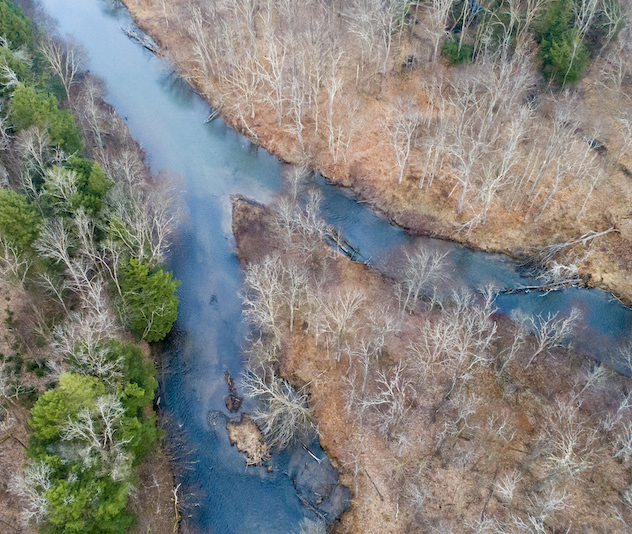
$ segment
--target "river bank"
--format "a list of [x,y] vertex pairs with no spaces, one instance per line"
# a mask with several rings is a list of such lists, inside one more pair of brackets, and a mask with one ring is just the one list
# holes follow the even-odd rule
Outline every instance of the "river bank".
[[[121,222],[120,230],[129,222],[116,217],[116,203],[137,201],[135,215],[143,211],[150,223],[156,223],[143,191],[159,189],[156,178],[143,163],[144,153],[114,109],[102,100],[101,81],[86,71],[82,50],[56,36],[40,6],[25,0],[23,7],[34,23],[11,3],[2,2],[4,37],[14,36],[10,44],[3,40],[3,53],[16,72],[14,85],[4,85],[6,139],[0,164],[4,176],[2,214],[10,223],[2,227],[2,252],[0,260],[0,289],[5,301],[0,333],[0,470],[3,482],[0,491],[2,523],[16,532],[57,529],[173,533],[179,525],[174,468],[152,404],[155,390],[155,356],[143,336],[132,334],[125,311],[119,259],[128,254],[111,239],[104,245],[113,218]],[[66,386],[75,391],[94,386],[96,394],[78,406]],[[28,93],[30,106],[19,121],[16,117],[20,90]],[[59,426],[44,417],[50,399],[57,399]],[[7,197],[33,213],[27,220],[18,209],[7,207]],[[29,242],[16,245],[14,232],[32,232]],[[56,137],[48,130],[55,121],[63,121],[63,136]],[[154,246],[152,232],[141,246],[143,253]],[[55,59],[65,58],[67,70],[55,69]],[[108,284],[117,285],[119,301]],[[164,225],[161,245],[170,232]],[[99,448],[99,458],[91,455],[94,447]],[[61,425],[75,426],[76,434]],[[74,504],[78,511],[67,511]]]
[[[578,523],[592,530],[619,529],[628,520],[617,507],[629,467],[620,448],[616,430],[606,428],[603,421],[626,416],[618,401],[624,398],[629,379],[615,373],[604,373],[583,355],[556,347],[536,354],[536,338],[521,331],[518,324],[474,301],[458,304],[458,312],[445,302],[440,310],[422,306],[394,321],[399,324],[381,332],[373,331],[379,314],[397,307],[392,281],[373,269],[335,253],[313,252],[314,263],[292,256],[297,250],[288,244],[271,209],[238,198],[233,204],[233,228],[239,261],[247,272],[282,250],[291,252],[285,267],[306,264],[315,288],[308,305],[296,307],[293,332],[287,328],[288,315],[276,307],[275,323],[280,330],[278,359],[271,364],[297,388],[309,387],[309,403],[318,427],[322,446],[341,471],[341,480],[354,490],[351,508],[334,526],[335,533],[463,532],[465,528],[502,528],[527,533],[535,525],[556,530]],[[329,336],[321,323],[347,295],[356,295],[343,322],[356,324],[357,330],[341,325],[342,339]],[[464,336],[453,347],[442,324]],[[465,361],[455,363],[455,351],[464,351]],[[374,352],[377,336],[382,336],[383,346]],[[267,303],[273,302],[275,293],[269,293]],[[479,324],[470,331],[464,324]]]
[[[3,319],[0,324],[0,384],[4,389],[9,381],[13,384],[13,391],[0,409],[0,518],[4,531],[33,534],[38,531],[37,525],[22,523],[22,513],[27,507],[23,497],[14,493],[13,481],[27,462],[25,451],[33,432],[28,423],[31,416],[30,410],[38,394],[55,386],[55,379],[50,369],[64,367],[64,361],[51,352],[37,331],[38,316],[36,310],[41,314],[58,312],[54,304],[46,300],[45,296],[0,280],[0,291],[4,301]],[[129,501],[129,510],[138,516],[138,522],[130,534],[142,534],[148,532],[159,534],[173,534],[176,525],[173,500],[174,470],[167,451],[166,443],[163,439],[151,454],[139,464],[135,491]],[[149,345],[142,344],[147,363],[151,360]]]
[[[589,249],[591,254],[579,263],[579,272],[587,286],[599,287],[617,295],[627,303],[632,302],[632,290],[629,283],[631,268],[628,259],[632,250],[632,229],[629,224],[627,209],[631,196],[628,180],[622,170],[617,171],[595,190],[581,219],[576,218],[581,202],[567,191],[561,191],[552,208],[535,222],[533,209],[507,211],[500,202],[493,203],[485,224],[467,229],[467,217],[457,214],[455,196],[449,181],[424,190],[418,187],[418,177],[423,167],[420,158],[411,160],[409,175],[399,186],[394,175],[392,156],[386,142],[383,124],[389,112],[388,104],[399,95],[412,92],[424,100],[417,76],[392,73],[384,78],[378,95],[364,98],[359,112],[358,129],[363,134],[351,144],[346,158],[334,158],[327,149],[323,134],[316,133],[314,124],[308,121],[302,134],[303,147],[286,126],[277,126],[272,110],[261,102],[253,104],[256,111],[255,118],[250,119],[233,111],[238,108],[233,95],[219,94],[215,80],[202,76],[193,53],[193,44],[183,32],[174,30],[187,12],[179,12],[177,3],[166,13],[159,2],[129,0],[124,2],[139,26],[158,43],[160,50],[173,64],[176,69],[219,113],[226,122],[264,148],[286,161],[307,166],[321,173],[335,184],[351,188],[359,201],[370,203],[372,207],[412,234],[433,236],[457,242],[482,251],[499,252],[522,260],[534,258],[545,246],[576,239],[588,232],[614,228],[618,231],[600,237],[588,247],[580,246],[569,247],[559,261],[573,263]],[[599,100],[589,78],[583,88],[587,101]],[[435,65],[436,75],[446,75],[445,66]]]

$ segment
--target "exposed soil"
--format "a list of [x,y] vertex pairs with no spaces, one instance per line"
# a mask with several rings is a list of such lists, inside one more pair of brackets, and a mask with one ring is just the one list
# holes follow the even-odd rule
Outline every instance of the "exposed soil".
[[266,461],[270,455],[270,446],[266,443],[260,430],[248,414],[242,414],[239,419],[232,419],[226,423],[226,427],[231,445],[236,446],[239,451],[246,454],[246,465],[259,465]]
[[[295,138],[283,127],[277,127],[273,111],[262,104],[256,103],[257,116],[246,124],[231,112],[231,95],[219,95],[225,104],[221,109],[222,118],[270,152],[289,162],[306,164],[305,154],[309,155],[307,164],[338,185],[350,187],[358,197],[413,234],[434,236],[459,242],[484,251],[502,252],[523,259],[548,244],[563,242],[576,238],[591,230],[600,231],[615,226],[619,231],[602,237],[591,245],[591,256],[580,267],[586,283],[615,293],[628,303],[632,303],[632,286],[629,282],[631,265],[628,252],[632,251],[632,228],[628,207],[632,198],[632,190],[629,179],[623,171],[617,171],[594,192],[581,219],[576,218],[584,196],[564,191],[554,198],[553,204],[537,222],[533,221],[537,208],[509,211],[499,201],[493,204],[486,223],[467,233],[458,226],[468,220],[456,213],[457,196],[453,189],[454,184],[447,181],[427,189],[418,188],[420,172],[424,168],[420,153],[412,153],[406,178],[398,187],[393,152],[387,145],[381,121],[388,115],[388,103],[405,94],[414,95],[420,106],[425,103],[425,94],[420,84],[425,78],[446,73],[446,66],[434,65],[427,73],[423,67],[409,75],[394,72],[383,78],[373,80],[374,90],[367,90],[361,101],[358,128],[362,133],[352,144],[346,158],[334,162],[327,149],[327,142],[322,133],[316,134],[312,123],[306,123],[304,134],[305,147],[301,148]],[[167,11],[163,3],[156,0],[124,0],[137,24],[159,44],[160,49],[173,63],[180,74],[188,81],[212,104],[217,100],[213,80],[201,78],[196,67],[192,42],[164,21],[186,17],[186,2],[171,2]],[[597,83],[588,76],[579,88],[593,113],[608,121],[607,104]],[[396,57],[406,57],[406,48],[396,51]]]

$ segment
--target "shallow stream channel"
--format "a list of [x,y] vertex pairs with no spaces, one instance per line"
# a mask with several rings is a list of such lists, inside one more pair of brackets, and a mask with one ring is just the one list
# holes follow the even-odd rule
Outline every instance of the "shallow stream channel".
[[[328,463],[318,443],[307,444],[312,455],[324,461],[318,463],[301,444],[273,456],[266,467],[245,467],[244,457],[229,443],[224,424],[229,415],[223,402],[227,392],[224,370],[238,378],[242,369],[240,350],[248,331],[242,321],[239,293],[242,280],[231,231],[231,195],[237,194],[267,204],[284,187],[281,178],[283,163],[229,128],[219,119],[206,123],[210,107],[166,64],[124,34],[123,29],[134,26],[126,9],[112,0],[41,0],[45,10],[56,23],[58,35],[76,41],[89,52],[89,70],[106,83],[105,99],[128,124],[132,136],[144,149],[152,172],[164,171],[174,176],[174,187],[183,208],[168,265],[181,281],[179,319],[165,346],[159,392],[160,406],[170,419],[179,439],[178,482],[191,493],[188,512],[193,530],[216,534],[298,534],[303,517],[314,517],[314,512],[300,500],[305,480],[315,481],[314,466]],[[583,312],[578,346],[587,354],[608,359],[631,330],[632,312],[602,291],[573,288],[549,293],[505,294],[498,296],[497,307],[506,314],[517,308],[528,313],[567,313],[573,305]],[[316,185],[323,191],[323,216],[357,247],[365,259],[381,269],[397,248],[415,240],[342,191],[317,178]],[[521,275],[520,266],[505,256],[476,252],[448,242],[419,237],[429,246],[449,250],[450,284],[477,287],[492,283],[503,289],[535,283]],[[337,512],[334,508],[320,511],[331,521]],[[209,412],[216,414],[215,425],[209,423]],[[323,485],[331,473],[322,472]]]

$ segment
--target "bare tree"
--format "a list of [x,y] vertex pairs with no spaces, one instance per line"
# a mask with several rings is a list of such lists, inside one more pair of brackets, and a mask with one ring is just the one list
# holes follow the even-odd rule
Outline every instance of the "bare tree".
[[408,347],[408,354],[415,371],[420,379],[424,381],[435,373],[441,366],[445,366],[447,362],[451,360],[458,344],[457,332],[453,327],[452,323],[441,315],[437,320],[427,319],[421,323],[418,334]]
[[292,263],[284,268],[285,273],[285,298],[287,307],[289,311],[289,329],[292,333],[294,323],[295,313],[300,310],[305,303],[307,296],[307,289],[309,282],[309,278],[307,270],[305,266],[296,263]]
[[38,461],[28,465],[11,480],[11,491],[19,496],[23,499],[23,506],[21,514],[21,518],[25,524],[34,521],[39,524],[43,522],[48,514],[49,501],[45,493],[52,487],[51,476],[53,473],[53,468],[43,461]]
[[283,269],[280,259],[276,257],[268,256],[260,263],[251,264],[245,271],[245,291],[242,296],[242,300],[245,307],[244,313],[255,327],[265,334],[272,335],[275,340],[280,341],[281,329],[281,322],[285,309],[283,274]]
[[[172,189],[166,180],[160,179],[150,184],[146,184],[141,188],[132,188],[128,192],[118,188],[114,188],[109,197],[109,214],[111,218],[110,230],[113,236],[119,240],[132,256],[153,266],[162,262],[170,246],[170,238],[177,213]],[[133,169],[129,169],[129,179],[136,180]],[[122,164],[135,165],[133,160]]]
[[24,254],[4,239],[0,237],[0,277],[5,280],[23,287],[27,276],[32,265],[33,261],[30,257]]
[[495,485],[495,491],[510,510],[511,508],[517,488],[521,480],[521,475],[517,470],[510,473],[505,473],[503,477],[498,480]]
[[527,317],[526,320],[535,336],[536,346],[533,355],[525,366],[526,369],[539,355],[548,351],[556,347],[562,347],[567,343],[575,328],[580,315],[579,309],[573,308],[567,317],[562,316],[558,318],[558,313],[551,314],[550,311],[545,317],[540,314]]
[[45,171],[44,178],[44,191],[52,201],[53,206],[57,213],[70,209],[71,202],[77,193],[77,186],[78,176],[76,172],[72,170],[57,166],[52,166]]
[[257,401],[253,418],[262,431],[269,444],[280,449],[284,448],[296,438],[301,437],[313,429],[311,410],[308,408],[306,386],[297,391],[285,380],[276,375],[271,368],[264,367],[254,370],[249,370],[244,373],[244,394]]
[[[12,385],[11,375],[6,362],[2,361],[0,364],[0,410],[6,409],[5,401],[11,401],[15,395]],[[4,416],[5,413],[1,412]]]
[[379,371],[376,381],[378,392],[375,396],[367,398],[363,402],[364,407],[371,407],[376,415],[378,428],[384,437],[388,440],[392,439],[394,433],[410,409],[417,393],[414,387],[414,381],[407,376],[405,365],[400,363],[386,372]]
[[382,42],[383,56],[383,62],[381,70],[381,74],[386,74],[394,37],[401,39],[401,33],[407,25],[409,20],[408,15],[410,8],[415,3],[411,0],[388,0],[383,3],[377,19],[379,22],[379,30]]
[[592,459],[597,440],[596,434],[589,432],[578,411],[576,404],[571,403],[557,402],[556,406],[551,410],[549,423],[545,427],[548,439],[549,450],[544,462],[553,476],[572,479],[576,478],[584,471],[593,465]]
[[432,61],[437,62],[439,47],[442,41],[448,34],[447,27],[449,15],[453,5],[453,0],[432,0],[426,7],[426,11],[424,19],[425,26],[433,44],[433,52]]
[[496,381],[500,378],[506,366],[512,362],[525,344],[527,336],[529,332],[527,323],[526,316],[519,314],[518,315],[512,314],[513,323],[512,334],[512,342],[510,347],[499,354],[500,358],[504,360],[498,371]]
[[288,50],[288,46],[285,40],[277,38],[271,31],[268,31],[265,36],[267,51],[265,58],[267,65],[261,69],[261,75],[271,90],[268,99],[275,110],[277,115],[277,126],[281,126],[284,115],[284,107],[286,82],[285,65]]
[[601,51],[605,50],[617,33],[625,23],[626,19],[626,14],[620,2],[613,0],[604,0],[598,4],[597,10],[602,16],[603,25],[607,30],[605,38],[603,40]]
[[328,354],[333,350],[336,361],[340,361],[345,346],[356,333],[360,318],[359,313],[367,298],[357,289],[339,290],[335,295],[321,295],[319,302],[319,311],[315,319],[315,331],[317,344],[320,335],[324,335]]
[[63,85],[68,99],[70,99],[72,86],[77,83],[77,75],[83,68],[85,61],[85,52],[77,45],[69,42],[65,40],[61,41],[54,39],[47,39],[42,42],[41,46],[41,50],[50,65],[52,71],[59,78]]
[[575,24],[574,24],[580,38],[584,38],[591,25],[597,11],[601,3],[599,0],[581,0],[576,7],[575,14]]
[[384,122],[384,126],[390,136],[390,143],[394,151],[399,171],[398,176],[398,183],[401,184],[403,180],[405,170],[415,138],[415,135],[420,122],[420,116],[419,111],[415,103],[410,99],[398,99],[394,108],[392,109],[390,119]]
[[407,311],[413,311],[417,303],[423,295],[424,290],[431,289],[436,290],[436,284],[445,278],[446,260],[448,253],[437,250],[429,250],[423,243],[416,247],[412,253],[406,252],[406,261],[401,278],[401,281],[396,285],[396,289],[400,304],[400,313]]
[[84,135],[91,137],[94,148],[99,162],[104,165],[107,163],[105,153],[104,135],[107,131],[108,127],[114,120],[112,114],[105,111],[102,100],[102,93],[100,83],[91,77],[82,83],[81,90],[76,105],[81,122],[83,126]]
[[62,440],[77,445],[65,451],[88,468],[98,465],[116,481],[124,480],[128,476],[131,465],[131,459],[125,451],[125,446],[130,440],[121,440],[118,436],[125,410],[117,395],[107,395],[96,398],[93,408],[83,407],[74,418],[68,417],[61,430]]
[[629,423],[620,425],[614,441],[612,444],[614,447],[613,458],[619,458],[623,461],[629,464],[632,459],[632,422],[627,422]]
[[461,87],[457,87],[451,99],[451,106],[456,114],[455,120],[451,126],[450,141],[446,148],[448,152],[452,157],[456,180],[461,188],[461,193],[458,203],[457,214],[462,212],[465,199],[479,170],[479,164],[486,153],[486,149],[490,143],[487,134],[491,122],[491,117],[481,124],[480,119],[485,101],[477,97],[477,84],[475,80],[471,81],[466,80]]
[[48,165],[52,160],[52,152],[51,141],[46,129],[40,128],[36,126],[31,127],[18,133],[15,142],[18,154],[22,161],[25,168],[25,172],[21,174],[22,185],[26,192],[34,199],[38,198],[37,188],[33,183],[33,175],[41,176],[44,172]]
[[620,147],[617,154],[616,161],[618,165],[632,147],[632,112],[628,109],[624,109],[621,116],[618,120],[618,124],[620,125],[621,136]]
[[334,105],[337,93],[341,90],[343,83],[340,72],[340,62],[342,58],[342,52],[332,53],[330,67],[325,86],[328,98],[328,104],[326,117],[328,132],[328,140],[329,152],[334,158],[334,164],[336,160],[337,151],[335,150],[336,146],[336,135]]
[[53,330],[52,344],[55,351],[70,364],[71,369],[75,372],[98,377],[107,384],[113,384],[120,378],[123,368],[123,359],[121,355],[114,352],[108,341],[114,338],[119,332],[119,327],[107,308],[99,307],[94,307],[81,313],[74,313],[65,325],[59,325]]
[[381,3],[375,0],[354,0],[351,4],[345,11],[345,15],[349,22],[349,32],[355,35],[359,43],[361,53],[360,64],[363,70],[365,65],[376,64],[376,71],[381,63],[381,45],[382,41],[380,31]]
[[320,205],[322,198],[321,190],[309,189],[306,202],[303,206],[299,202],[283,197],[277,202],[275,222],[277,230],[283,241],[283,247],[299,251],[299,255],[307,260],[311,258],[313,260],[318,251],[322,249],[324,240],[329,233],[327,225],[320,215]]

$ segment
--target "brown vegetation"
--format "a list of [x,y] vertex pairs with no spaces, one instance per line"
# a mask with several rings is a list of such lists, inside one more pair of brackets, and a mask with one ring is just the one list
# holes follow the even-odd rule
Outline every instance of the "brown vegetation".
[[[460,41],[473,42],[478,52],[475,64],[452,69],[441,62],[437,53],[444,38],[451,2],[410,3],[412,13],[401,21],[388,10],[398,2],[387,2],[383,12],[376,2],[342,2],[331,8],[325,3],[260,3],[238,1],[204,4],[194,1],[129,0],[125,2],[138,24],[157,40],[163,53],[229,123],[281,158],[314,168],[338,184],[349,186],[362,198],[414,233],[430,234],[520,256],[533,254],[546,245],[572,240],[591,231],[617,229],[590,246],[558,260],[573,263],[587,282],[612,290],[631,302],[627,253],[632,246],[628,209],[632,193],[626,171],[630,164],[629,71],[629,27],[620,32],[617,42],[610,31],[586,78],[565,92],[553,90],[536,76],[534,44],[530,35],[531,23],[542,11],[547,2],[521,2],[511,30],[516,36],[516,48],[486,49],[484,23],[460,33]],[[591,21],[600,3],[586,2]],[[594,151],[596,138],[605,150]],[[577,26],[585,32],[581,16]]]
[[[622,532],[631,529],[630,481],[632,462],[630,380],[566,348],[572,338],[572,317],[545,316],[508,318],[494,312],[493,294],[443,291],[435,278],[426,276],[420,290],[409,274],[412,260],[422,272],[421,259],[411,252],[396,284],[362,263],[355,263],[323,246],[315,247],[316,233],[309,233],[298,215],[304,209],[295,204],[292,230],[288,230],[287,217],[237,198],[233,205],[233,225],[238,255],[246,272],[245,304],[263,337],[247,351],[250,372],[264,366],[309,394],[308,408],[317,423],[323,448],[342,470],[343,481],[355,492],[351,509],[335,526],[335,532],[361,533],[448,532],[496,533],[507,532]],[[285,274],[295,267],[307,273],[302,288],[307,297],[290,310],[291,278]],[[267,284],[265,293],[252,280],[263,273],[266,265],[277,265],[276,284]],[[426,266],[441,260],[426,253]],[[338,329],[327,319],[336,315]],[[263,306],[269,314],[258,313]]]
[[270,454],[270,446],[264,441],[262,433],[248,414],[242,414],[239,419],[232,419],[226,423],[230,444],[236,446],[239,451],[246,454],[246,465],[259,465],[269,458]]

